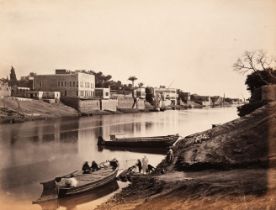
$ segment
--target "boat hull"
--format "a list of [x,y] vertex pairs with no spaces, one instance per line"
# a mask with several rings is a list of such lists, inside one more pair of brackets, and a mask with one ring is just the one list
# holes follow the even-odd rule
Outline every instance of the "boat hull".
[[86,192],[91,191],[99,187],[107,184],[115,180],[118,170],[117,168],[112,175],[106,177],[102,180],[97,181],[90,184],[85,185],[73,188],[59,188],[58,191],[58,198],[61,198],[74,195],[79,194]]
[[171,136],[151,137],[131,138],[125,138],[117,139],[109,141],[103,140],[100,136],[98,140],[98,145],[102,146],[113,147],[124,147],[143,148],[166,148],[172,145],[176,142],[179,137],[180,136],[175,135],[174,137],[173,135]]

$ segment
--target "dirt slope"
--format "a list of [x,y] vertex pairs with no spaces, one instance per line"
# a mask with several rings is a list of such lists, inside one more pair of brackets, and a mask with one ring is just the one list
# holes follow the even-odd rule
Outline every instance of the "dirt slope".
[[22,121],[34,119],[56,118],[63,117],[74,117],[78,116],[78,112],[74,109],[70,107],[66,106],[61,103],[57,104],[50,104],[46,102],[40,101],[42,100],[22,101],[18,101],[14,99],[10,98],[6,98],[4,99],[0,99],[0,121],[4,122],[7,121]]

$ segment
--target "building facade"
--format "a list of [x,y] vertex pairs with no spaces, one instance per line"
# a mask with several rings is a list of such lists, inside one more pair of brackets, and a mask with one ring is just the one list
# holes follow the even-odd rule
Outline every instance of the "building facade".
[[63,70],[56,70],[56,74],[50,75],[35,75],[34,78],[34,90],[41,91],[59,91],[61,95],[61,98],[65,97],[80,98],[86,99],[93,98],[95,94],[95,76],[91,74],[89,74],[82,72],[74,72]]
[[95,97],[101,99],[110,99],[111,95],[110,94],[110,88],[95,88]]
[[153,90],[154,96],[156,96],[160,95],[163,101],[165,100],[169,100],[173,103],[172,104],[176,105],[177,103],[177,96],[178,98],[177,90],[174,88],[170,88],[161,87],[157,88],[154,88]]
[[6,82],[2,80],[0,80],[0,98],[8,97],[11,96],[11,87],[9,87],[8,82]]

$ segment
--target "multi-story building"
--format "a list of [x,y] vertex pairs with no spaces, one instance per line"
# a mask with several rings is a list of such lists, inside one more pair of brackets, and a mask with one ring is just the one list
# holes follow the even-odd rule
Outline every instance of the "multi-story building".
[[58,69],[57,71],[56,69],[56,74],[50,75],[35,75],[34,78],[34,90],[45,91],[59,91],[61,94],[61,98],[65,97],[78,98],[86,99],[93,98],[95,94],[95,77],[93,74],[89,74],[84,72],[74,71],[70,71],[62,69]]

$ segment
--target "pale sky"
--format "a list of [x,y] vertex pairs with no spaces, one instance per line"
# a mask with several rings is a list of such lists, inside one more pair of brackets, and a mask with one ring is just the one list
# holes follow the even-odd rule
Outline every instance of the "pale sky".
[[244,84],[245,76],[233,71],[232,65],[245,50],[255,50],[262,49],[276,57],[276,0],[149,0],[23,0],[0,0],[0,77],[7,77],[12,64],[15,68],[17,77],[33,72],[40,74],[52,74],[56,68],[79,69],[91,69],[113,75],[113,80],[120,80],[126,83],[129,76],[134,75],[138,77],[138,81],[151,86],[165,85],[204,95],[224,95],[234,97],[247,97],[248,95]]

